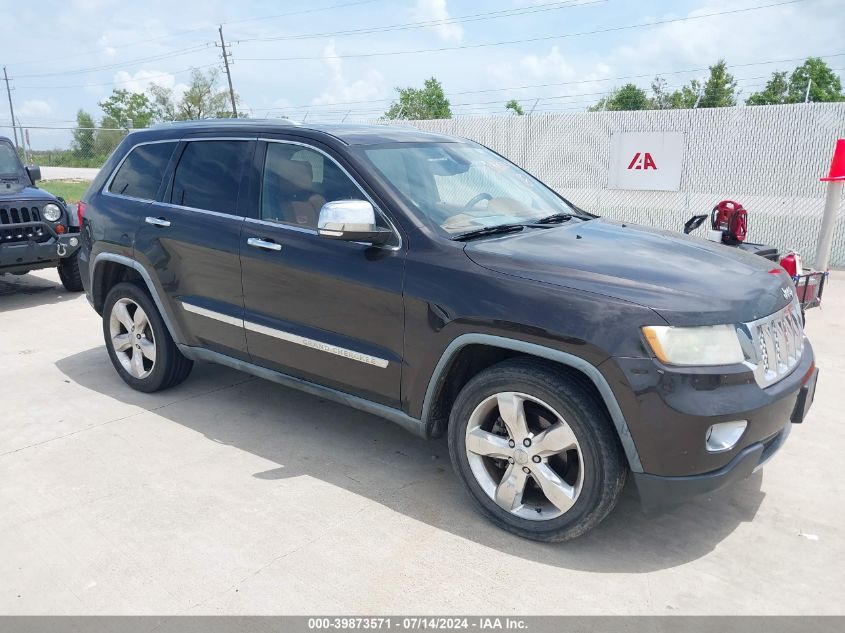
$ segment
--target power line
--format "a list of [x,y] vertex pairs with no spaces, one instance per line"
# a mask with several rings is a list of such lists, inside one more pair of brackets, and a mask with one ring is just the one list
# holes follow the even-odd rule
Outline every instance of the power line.
[[[613,90],[604,90],[600,91],[566,94],[562,95],[540,96],[530,96],[517,99],[517,101],[523,103],[537,101],[547,102],[568,99],[577,99],[583,97],[602,97],[611,94]],[[314,113],[320,115],[352,113],[361,114],[382,112],[384,108],[368,107],[367,108],[349,109],[342,108],[337,110],[324,110]],[[491,101],[478,101],[451,103],[450,106],[454,108],[480,106],[503,105],[503,101],[500,99]],[[766,84],[757,84],[745,85],[740,82],[753,81],[765,78],[765,76],[735,78],[740,88],[751,89],[759,87]],[[295,112],[310,111],[314,107],[302,106],[303,107],[276,108],[290,113]],[[676,90],[682,88],[685,84],[666,86],[667,90]],[[549,105],[566,105],[564,103]],[[592,106],[593,100],[588,102]]]
[[[263,16],[236,20],[229,22],[223,22],[224,25],[229,24],[243,23],[253,21],[262,21],[282,17],[307,14],[382,1],[383,0],[359,0],[357,1],[338,4],[289,12],[272,16]],[[194,28],[177,31],[113,46],[108,48],[117,49],[129,48],[140,45],[147,45],[151,42],[182,36],[186,34],[204,31],[213,27],[212,22],[208,24]],[[60,61],[88,55],[102,53],[102,49],[90,49],[83,51],[48,59],[14,61],[8,65],[17,66],[45,64],[55,61]]]
[[238,38],[235,42],[240,43],[300,40],[387,32],[422,28],[487,20],[562,9],[593,5],[607,2],[610,0],[567,0],[563,2],[531,5],[527,7],[501,10],[439,19],[347,30],[317,33],[256,38]]
[[359,0],[357,1],[307,9],[292,11],[283,13],[264,16],[248,18],[223,22],[224,25],[229,25],[255,21],[261,21],[298,15],[302,15],[330,10],[375,3],[383,0]]
[[[642,28],[703,19],[719,16],[743,13],[805,2],[807,0],[785,0],[780,2],[739,9],[735,9],[704,14],[656,21],[587,31],[523,39],[476,44],[436,48],[335,55],[331,58],[365,58],[385,56],[403,55],[473,49],[577,37]],[[295,61],[324,60],[325,56],[303,56],[272,58],[242,58],[242,61]]]
[[100,71],[125,68],[133,64],[161,60],[184,55],[199,51],[208,48],[209,43],[204,44],[166,53],[123,61],[106,65],[78,68],[80,69],[68,69],[46,73],[16,75],[15,79],[83,74]]
[[133,78],[128,80],[103,82],[97,83],[78,84],[57,86],[16,86],[19,89],[53,90],[64,89],[68,89],[123,85],[176,75],[192,71],[196,69],[202,69],[217,66],[216,62],[215,63],[193,66],[179,70],[167,72],[163,72],[137,79]]
[[[619,81],[631,79],[659,77],[708,71],[710,67],[701,67],[691,69],[601,78],[596,78],[563,82],[548,83],[485,89],[450,92],[451,96],[497,92],[515,91],[517,90],[587,84],[609,81]],[[327,104],[303,104],[271,108],[260,111],[270,112],[274,110],[330,107],[389,102],[395,100],[395,96],[376,99],[325,103]],[[728,69],[802,61],[812,56],[772,60],[726,65]],[[840,57],[845,56],[845,52],[814,56],[822,58]]]

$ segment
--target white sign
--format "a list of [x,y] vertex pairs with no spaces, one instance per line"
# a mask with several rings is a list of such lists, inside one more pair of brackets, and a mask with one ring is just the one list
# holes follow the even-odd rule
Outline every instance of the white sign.
[[678,191],[680,186],[684,146],[684,132],[654,132],[648,133],[632,132],[612,133],[611,139],[610,164],[608,179],[608,188],[613,189]]

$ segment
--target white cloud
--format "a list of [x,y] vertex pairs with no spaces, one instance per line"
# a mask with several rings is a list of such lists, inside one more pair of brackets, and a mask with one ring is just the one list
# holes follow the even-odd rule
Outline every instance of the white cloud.
[[52,107],[48,102],[41,100],[27,100],[20,105],[16,114],[23,119],[32,118],[38,118],[48,116],[53,113]]
[[111,57],[116,54],[116,49],[110,45],[107,36],[102,35],[99,42],[102,47],[103,52],[106,56]]
[[464,31],[462,26],[453,22],[449,22],[450,16],[446,4],[446,0],[418,0],[413,10],[413,16],[418,21],[436,21],[440,23],[428,27],[435,31],[442,40],[459,42],[462,40]]
[[119,71],[114,74],[113,79],[116,88],[140,93],[146,91],[151,84],[173,89],[178,93],[185,90],[184,84],[177,84],[175,76],[167,72],[152,70],[142,70],[132,73],[125,71]]
[[[378,97],[382,93],[383,75],[373,68],[368,68],[362,78],[352,80],[348,77],[342,58],[339,57],[333,39],[325,47],[323,52],[324,62],[328,68],[331,79],[331,86],[311,102],[315,105],[325,105],[329,104],[371,100]],[[365,107],[359,104],[358,108]]]

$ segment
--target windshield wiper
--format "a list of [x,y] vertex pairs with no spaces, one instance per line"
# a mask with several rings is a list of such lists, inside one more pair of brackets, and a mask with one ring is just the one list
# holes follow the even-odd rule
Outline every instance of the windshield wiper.
[[557,213],[552,215],[536,220],[531,223],[536,224],[555,224],[565,222],[571,220],[574,216],[568,213]]
[[462,241],[488,235],[501,234],[522,231],[526,226],[522,224],[502,224],[500,225],[485,227],[461,233],[451,237],[451,240],[456,241]]

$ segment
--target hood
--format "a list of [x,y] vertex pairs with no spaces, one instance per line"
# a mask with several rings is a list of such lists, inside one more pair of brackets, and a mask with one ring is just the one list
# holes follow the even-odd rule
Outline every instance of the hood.
[[766,316],[787,305],[794,294],[792,283],[785,271],[775,274],[768,272],[779,267],[770,261],[739,249],[676,233],[599,219],[584,222],[574,221],[548,229],[526,228],[523,232],[468,242],[465,247],[467,256],[480,266],[509,275],[603,295],[635,303],[652,309],[672,325],[698,325],[745,322]]
[[0,182],[0,203],[6,203],[10,201],[27,200],[34,200],[46,202],[56,202],[55,196],[43,190],[26,183],[16,182]]

